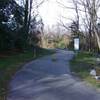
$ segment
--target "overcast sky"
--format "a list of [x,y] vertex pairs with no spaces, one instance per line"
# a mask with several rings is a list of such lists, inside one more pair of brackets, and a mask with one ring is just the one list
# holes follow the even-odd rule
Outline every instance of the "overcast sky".
[[[73,6],[71,2],[70,4],[71,0],[46,0],[48,1],[44,0],[47,2],[45,2],[40,6],[38,10],[40,15],[41,16],[43,20],[45,25],[47,25],[51,26],[57,23],[59,20],[60,18],[62,21],[62,16],[67,18],[65,20],[63,17],[63,21],[67,23],[68,23],[72,20],[69,19],[73,19],[75,16],[73,15],[75,15],[73,10],[69,9],[66,9],[62,7],[61,6],[58,2],[57,4],[57,1],[62,3],[63,4],[64,4],[70,7]],[[16,0],[18,4],[19,2],[20,4],[21,0]]]
[[[59,20],[60,18],[62,21],[62,16],[67,18],[64,19],[63,17],[63,21],[67,21],[65,22],[68,23],[72,20],[69,19],[73,19],[75,16],[74,15],[74,11],[70,9],[66,9],[62,7],[61,6],[58,2],[57,4],[57,0],[48,0],[48,1],[43,4],[42,5],[39,9],[39,12],[41,16],[42,17],[45,24],[51,26],[54,24],[56,24]],[[68,3],[72,0],[58,0],[60,2],[70,7],[70,6],[74,6],[70,3]]]

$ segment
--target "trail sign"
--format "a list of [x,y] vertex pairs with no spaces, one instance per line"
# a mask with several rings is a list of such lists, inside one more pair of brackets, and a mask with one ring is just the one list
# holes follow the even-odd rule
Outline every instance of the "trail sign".
[[79,49],[79,45],[80,43],[79,38],[74,38],[74,50],[78,51]]

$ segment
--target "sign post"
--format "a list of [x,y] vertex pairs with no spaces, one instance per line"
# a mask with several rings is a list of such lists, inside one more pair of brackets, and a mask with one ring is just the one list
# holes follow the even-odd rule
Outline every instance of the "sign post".
[[74,49],[75,51],[79,51],[79,47],[80,49],[79,45],[80,43],[79,38],[74,38]]

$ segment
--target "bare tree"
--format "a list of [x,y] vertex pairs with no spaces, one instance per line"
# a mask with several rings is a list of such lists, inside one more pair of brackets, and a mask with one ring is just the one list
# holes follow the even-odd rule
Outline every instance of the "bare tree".
[[[79,23],[80,25],[80,20],[79,11],[82,9],[79,9],[78,5],[77,0],[72,0],[73,6],[74,7],[68,7],[64,4],[60,2],[57,1],[59,5],[60,4],[63,8],[67,9],[71,9],[75,10],[76,15],[75,16],[76,19],[73,20],[74,19],[69,19],[71,20],[73,21],[71,22],[75,21],[77,30],[76,33],[77,34],[79,34],[79,28],[80,30]],[[69,29],[68,25],[67,27],[66,24],[62,23],[64,22],[60,20],[60,23],[58,23],[67,29]]]
[[99,17],[98,18],[98,13],[100,6],[100,0],[79,0],[78,4],[84,7],[85,15],[86,20],[88,25],[87,24],[88,28],[89,32],[88,30],[90,38],[90,43],[90,45],[92,40],[91,40],[94,36],[94,39],[97,40],[93,42],[97,42],[99,50],[100,48],[100,38],[98,32],[97,22]]
[[24,2],[25,16],[24,21],[24,25],[27,30],[26,30],[28,34],[29,30],[30,23],[32,19],[33,18],[38,15],[35,15],[34,11],[32,10],[34,10],[34,6],[33,3],[35,3],[36,7],[35,5],[35,9],[37,9],[43,4],[45,0],[43,0],[38,3],[37,4],[36,0],[23,0]]
[[[38,17],[39,13],[38,12],[38,8],[47,0],[21,0],[22,5],[21,3],[22,7],[23,5],[24,11],[24,15],[23,19],[24,17],[23,30],[24,36],[23,36],[26,42],[28,42],[30,36],[29,35],[31,34],[29,34],[32,30],[31,26],[34,27],[33,30],[35,33],[34,29],[35,27],[37,31],[37,27],[36,27],[38,23],[38,27],[40,24],[39,22],[41,21],[37,22],[39,21],[36,21],[36,17]],[[42,30],[43,30],[42,26],[41,29]],[[43,25],[42,23],[41,25]],[[40,31],[40,28],[39,29]]]
[[[63,4],[61,4],[62,6],[68,9],[72,9],[75,10],[76,14],[77,22],[77,29],[80,29],[79,25],[80,27],[80,20],[81,18],[83,25],[84,23],[84,27],[86,32],[84,34],[86,33],[90,35],[88,35],[89,37],[88,36],[89,40],[89,49],[93,48],[92,45],[93,47],[92,43],[94,42],[94,46],[97,42],[97,44],[100,51],[100,37],[98,31],[99,33],[97,25],[98,23],[99,15],[98,17],[98,12],[100,9],[100,0],[72,0],[72,2],[74,5],[74,7],[67,7],[67,5]],[[79,13],[84,13],[84,16],[80,16],[81,14]]]

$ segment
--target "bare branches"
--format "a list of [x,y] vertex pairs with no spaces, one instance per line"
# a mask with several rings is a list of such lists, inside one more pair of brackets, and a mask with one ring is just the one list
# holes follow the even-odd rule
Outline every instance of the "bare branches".
[[38,9],[45,1],[46,0],[42,0],[37,6]]
[[39,0],[39,3],[38,0],[34,0],[35,4],[34,7],[35,5],[37,9],[45,2],[49,0]]
[[58,24],[68,30],[69,30],[69,26],[68,26],[65,24],[60,20],[60,22],[58,22]]
[[[66,9],[71,9],[75,11],[76,7],[72,7],[66,6],[66,5],[62,3],[57,1],[58,4],[62,7]],[[78,9],[78,11],[84,12],[86,12],[82,9],[77,8]]]

